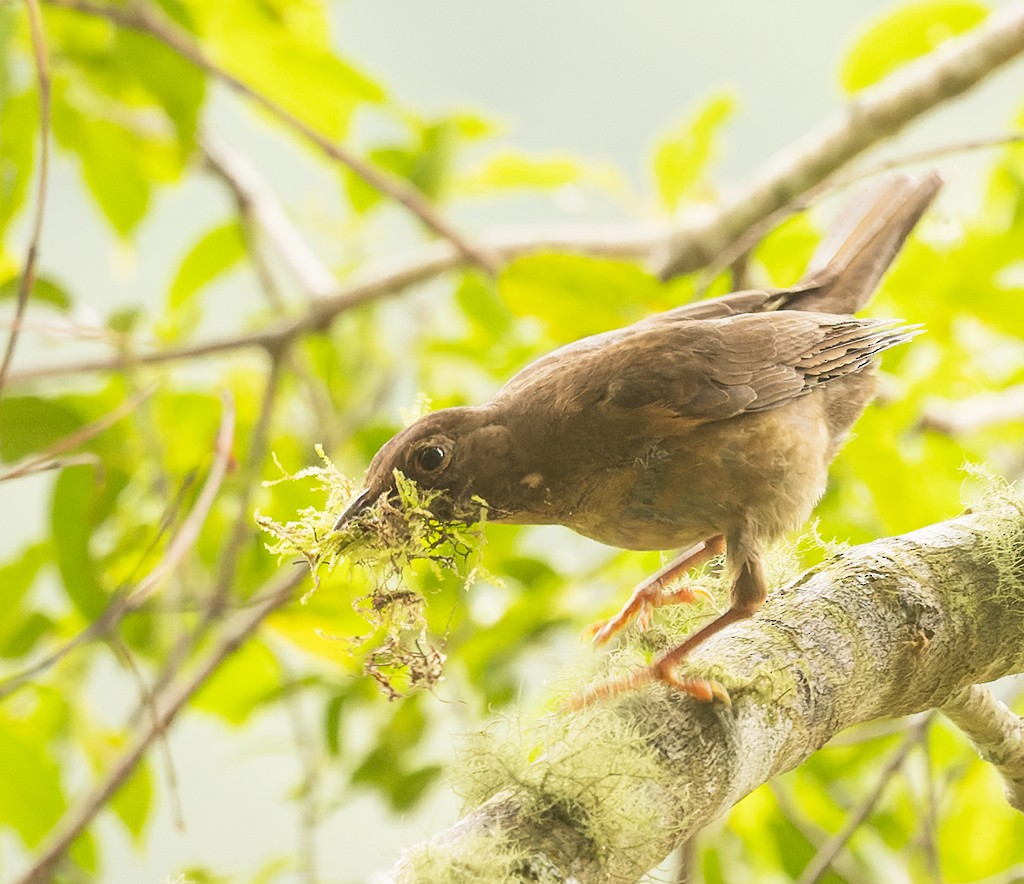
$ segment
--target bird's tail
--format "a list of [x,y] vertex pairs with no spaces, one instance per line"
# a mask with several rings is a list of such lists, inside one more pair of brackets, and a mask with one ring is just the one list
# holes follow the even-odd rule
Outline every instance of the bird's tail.
[[921,176],[905,174],[882,179],[864,190],[844,208],[812,259],[808,272],[785,305],[785,309],[791,309],[842,314],[855,314],[865,305],[911,231],[943,185],[941,177],[933,171]]

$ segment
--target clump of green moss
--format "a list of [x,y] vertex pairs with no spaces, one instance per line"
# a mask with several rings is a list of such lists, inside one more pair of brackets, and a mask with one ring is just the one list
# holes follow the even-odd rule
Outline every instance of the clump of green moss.
[[1017,485],[1010,482],[987,466],[967,463],[962,470],[968,475],[961,493],[968,511],[986,516],[986,529],[979,533],[979,543],[987,549],[991,563],[999,572],[998,593],[1017,599],[1021,598],[1021,575],[1024,570],[1024,529],[1021,517],[1024,512],[1024,496]]
[[[636,853],[638,832],[644,840],[670,840],[679,827],[678,804],[682,799],[651,743],[651,734],[643,731],[651,722],[639,725],[620,713],[615,703],[597,704],[569,715],[551,715],[525,732],[517,725],[509,725],[503,734],[497,726],[466,738],[456,770],[458,789],[472,806],[512,792],[520,827],[533,825],[539,832],[566,826],[578,831],[612,879],[636,880],[644,870],[641,866],[630,867],[629,857]],[[492,851],[510,850],[510,846],[496,839]]]
[[366,653],[364,667],[391,699],[400,697],[407,688],[431,688],[441,679],[445,656],[437,640],[430,636],[425,615],[426,600],[420,588],[410,585],[409,576],[414,563],[424,562],[436,570],[452,570],[461,575],[467,587],[475,580],[477,553],[481,545],[486,506],[481,500],[480,519],[476,525],[436,519],[429,508],[437,493],[419,488],[415,482],[396,470],[396,493],[382,496],[340,528],[334,527],[339,515],[356,496],[357,484],[338,470],[320,446],[315,448],[322,463],[290,474],[280,465],[282,477],[263,483],[267,486],[312,479],[326,495],[325,505],[301,509],[296,520],[281,523],[257,511],[254,521],[273,538],[265,547],[277,557],[302,557],[313,575],[313,586],[303,598],[303,603],[319,588],[321,571],[329,573],[342,564],[364,571],[371,590],[355,599],[353,605],[370,627],[368,634],[350,637],[358,646],[376,642]]

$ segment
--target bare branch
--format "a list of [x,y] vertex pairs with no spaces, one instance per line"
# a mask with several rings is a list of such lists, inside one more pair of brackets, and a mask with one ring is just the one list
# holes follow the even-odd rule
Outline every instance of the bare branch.
[[[358,274],[331,295],[313,300],[299,316],[278,322],[263,329],[170,349],[92,359],[14,372],[10,377],[11,383],[24,383],[46,378],[97,372],[124,371],[140,366],[155,365],[220,355],[248,349],[262,349],[274,354],[302,335],[327,328],[339,315],[366,303],[397,294],[410,286],[464,265],[464,259],[449,243],[439,241],[427,245],[404,259],[385,261]],[[568,251],[614,258],[644,257],[657,239],[654,227],[631,225],[598,225],[561,227],[528,231],[510,231],[488,239],[488,246],[504,260],[535,252]]]
[[158,563],[126,599],[126,606],[130,609],[138,608],[152,595],[166,576],[174,571],[197,540],[219,492],[230,463],[235,426],[235,410],[233,400],[226,392],[222,397],[222,416],[217,438],[213,462],[202,489],[191,511],[180,527]]
[[468,240],[440,214],[416,188],[365,160],[323,135],[272,99],[252,87],[214,62],[188,32],[166,17],[157,7],[135,4],[128,6],[105,5],[87,0],[45,0],[48,4],[107,19],[122,27],[145,33],[162,43],[210,76],[257,104],[318,148],[331,159],[344,165],[377,191],[404,206],[430,229],[453,244],[467,259],[493,274],[498,271],[498,264],[493,255]]
[[40,113],[39,140],[39,171],[37,182],[36,201],[29,246],[19,282],[15,312],[3,358],[0,362],[0,398],[2,395],[20,332],[20,322],[28,305],[34,282],[45,213],[49,166],[50,101],[50,82],[49,63],[38,0],[26,0],[38,85]]
[[812,861],[804,870],[796,884],[816,884],[833,864],[844,847],[867,818],[876,807],[889,783],[902,766],[910,751],[922,743],[932,719],[931,714],[922,717],[893,754],[880,773],[874,786],[853,811],[848,816],[841,830],[819,849]]
[[1007,801],[1016,809],[1024,812],[1024,721],[993,696],[988,688],[978,685],[971,685],[961,690],[941,707],[941,711],[970,738],[983,758],[994,765],[1004,780]]
[[747,182],[738,187],[720,208],[698,210],[680,223],[654,255],[654,265],[661,278],[668,278],[704,267],[756,224],[827,178],[864,151],[897,133],[920,115],[968,91],[1024,50],[1024,4],[1016,3],[993,12],[985,22],[963,36],[955,38],[876,85],[859,93],[841,116],[811,131],[804,138],[775,155]]
[[987,392],[963,400],[935,402],[927,407],[921,421],[922,427],[951,435],[965,434],[1012,422],[1024,421],[1024,384],[1020,384],[995,392]]
[[284,264],[309,297],[323,297],[334,291],[337,286],[333,275],[315,254],[288,216],[280,202],[256,168],[245,155],[234,149],[214,133],[206,132],[200,139],[200,146],[210,166],[232,191],[242,213],[252,218],[274,248]]

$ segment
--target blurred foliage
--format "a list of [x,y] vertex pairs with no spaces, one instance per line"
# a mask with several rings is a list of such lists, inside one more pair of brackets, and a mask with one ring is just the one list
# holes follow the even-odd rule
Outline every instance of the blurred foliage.
[[[464,268],[397,299],[370,301],[303,337],[272,374],[266,353],[250,349],[163,365],[137,365],[132,356],[160,345],[191,346],[210,311],[227,312],[227,334],[244,334],[302,314],[309,295],[273,261],[276,291],[260,290],[268,268],[241,216],[190,229],[190,246],[156,294],[83,329],[91,294],[63,275],[58,249],[47,252],[33,296],[19,356],[53,348],[48,327],[124,360],[123,371],[74,375],[8,385],[0,402],[0,472],[41,454],[56,467],[37,479],[49,500],[48,528],[0,561],[0,840],[20,846],[0,856],[4,877],[52,831],[88,779],[109,768],[147,712],[141,689],[202,656],[214,631],[290,568],[265,549],[251,514],[257,509],[282,522],[324,499],[303,483],[260,484],[278,475],[271,452],[292,472],[314,461],[317,442],[354,475],[400,425],[400,410],[426,389],[438,407],[477,401],[529,360],[561,344],[700,296],[697,276],[661,283],[638,262],[555,253],[528,254],[509,263],[496,280]],[[428,598],[426,629],[444,648],[446,682],[389,704],[364,672],[369,650],[341,639],[366,629],[356,601],[366,595],[366,577],[339,567],[304,604],[301,589],[204,686],[185,713],[243,730],[301,697],[316,716],[309,767],[331,797],[375,793],[394,811],[406,811],[434,795],[446,757],[441,732],[475,728],[483,715],[535,696],[544,649],[570,647],[584,624],[617,608],[625,591],[660,562],[656,554],[616,554],[562,533],[489,525],[482,577],[468,594],[460,575],[423,566],[412,575]],[[926,220],[875,297],[872,312],[926,324],[928,334],[885,355],[886,388],[840,456],[817,514],[821,535],[859,542],[949,517],[959,511],[963,462],[985,462],[1013,478],[1024,472],[1020,415],[953,432],[938,417],[969,411],[974,397],[1024,384],[1024,146],[995,150],[974,211],[954,218],[941,207]],[[385,122],[364,156],[439,204],[506,199],[527,190],[553,201],[576,188],[597,190],[628,219],[640,210],[663,217],[716,197],[712,168],[738,103],[726,94],[710,97],[654,142],[651,194],[641,198],[603,160],[517,151],[482,114],[461,111],[427,117],[397,101],[377,80],[331,50],[328,7],[318,0],[161,0],[149,13],[181,30],[205,55],[327,137],[343,139],[361,113]],[[214,89],[210,76],[151,36],[95,16],[46,6],[44,22],[53,75],[52,136],[122,248],[131,248],[163,192],[182,183],[217,188],[196,149]],[[956,734],[937,722],[904,765],[825,881],[868,880],[972,880],[1002,872],[1020,859],[1024,822],[1003,803],[995,776]],[[698,864],[707,882],[793,880],[816,852],[815,841],[837,831],[896,749],[897,737],[868,727],[749,797],[699,841]],[[39,114],[26,18],[20,5],[0,4],[0,305],[9,309],[17,286],[36,163]],[[853,93],[983,18],[986,10],[974,2],[931,2],[900,10],[859,37],[842,66],[842,84]],[[145,602],[87,643],[72,643],[164,561],[197,507],[213,458],[227,390],[238,414],[230,471],[182,562]],[[757,284],[784,285],[798,279],[821,234],[813,213],[785,220],[750,254],[747,270]],[[108,814],[143,852],[174,789],[148,761],[112,799]],[[350,171],[329,167],[351,239],[364,246],[379,236],[390,201]],[[102,878],[108,829],[79,837],[69,855],[68,880]],[[281,880],[295,868],[258,855],[239,880]],[[153,381],[157,389],[120,421],[89,429]],[[114,719],[99,695],[137,699]],[[329,256],[332,268],[348,268],[358,247]],[[188,869],[190,880],[225,880],[216,869]],[[78,432],[70,460],[48,451]],[[317,820],[329,828],[336,803],[320,801]],[[318,154],[296,153],[296,163],[327,163]],[[274,126],[262,111],[250,123]]]

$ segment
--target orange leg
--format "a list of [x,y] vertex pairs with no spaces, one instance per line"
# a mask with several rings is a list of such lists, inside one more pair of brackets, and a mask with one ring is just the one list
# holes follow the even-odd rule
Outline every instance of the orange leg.
[[694,602],[698,596],[713,602],[712,594],[701,588],[684,586],[671,590],[667,589],[679,576],[722,553],[725,547],[724,536],[718,535],[700,543],[683,553],[637,586],[629,599],[616,615],[606,620],[597,622],[588,628],[595,644],[603,644],[624,628],[636,617],[640,629],[646,629],[649,624],[652,611],[656,608],[669,605]]
[[567,704],[567,709],[574,710],[656,681],[672,686],[702,701],[718,698],[729,705],[729,693],[717,682],[698,677],[681,677],[674,671],[676,666],[697,647],[709,638],[731,624],[751,616],[762,606],[767,594],[766,580],[759,561],[754,557],[743,562],[732,588],[732,604],[728,610],[693,634],[676,647],[660,656],[648,667],[621,678],[596,685]]

